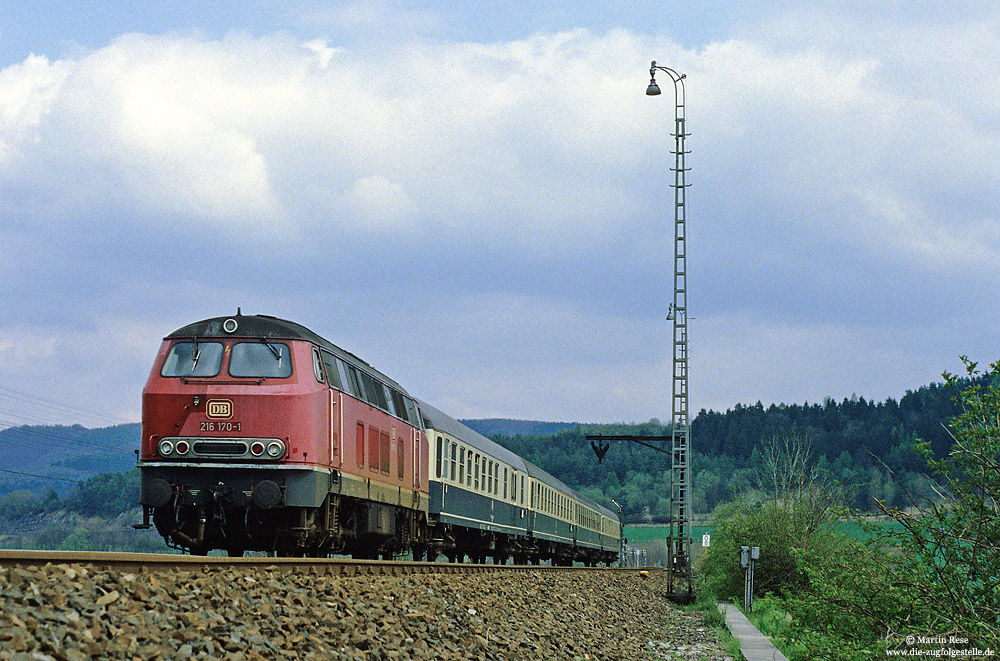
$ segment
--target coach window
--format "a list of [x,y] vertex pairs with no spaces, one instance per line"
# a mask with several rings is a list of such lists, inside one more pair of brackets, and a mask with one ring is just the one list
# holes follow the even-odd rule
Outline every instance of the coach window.
[[459,453],[458,466],[459,470],[458,485],[464,485],[465,479],[465,448],[460,446]]
[[445,451],[444,446],[444,440],[442,436],[437,436],[436,443],[436,477],[441,480],[442,476],[442,458]]
[[456,458],[457,446],[453,441],[450,445],[450,467],[449,476],[452,481],[456,480],[456,465],[457,461]]
[[503,469],[503,499],[507,501],[508,495],[508,470],[506,466]]
[[162,377],[213,377],[219,374],[223,352],[223,344],[215,342],[179,342],[171,346],[160,372]]
[[258,342],[243,342],[233,345],[229,366],[229,374],[234,377],[279,378],[286,378],[291,376],[292,370],[289,346],[283,343],[274,343],[264,340]]
[[480,486],[480,456],[477,452],[472,460],[473,474],[473,488],[478,490]]

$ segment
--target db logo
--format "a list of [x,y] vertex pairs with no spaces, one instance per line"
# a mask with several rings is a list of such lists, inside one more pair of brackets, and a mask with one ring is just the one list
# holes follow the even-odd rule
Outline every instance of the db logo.
[[206,404],[206,414],[209,419],[230,419],[233,415],[233,404],[231,400],[221,399],[217,400],[209,400]]

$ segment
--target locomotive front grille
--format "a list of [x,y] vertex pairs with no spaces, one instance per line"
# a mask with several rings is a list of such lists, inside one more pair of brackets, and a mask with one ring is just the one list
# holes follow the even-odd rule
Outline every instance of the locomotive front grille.
[[277,461],[284,457],[286,450],[286,444],[278,438],[198,438],[168,437],[160,440],[157,445],[158,454],[163,458],[172,459],[247,459],[257,461]]
[[237,457],[246,455],[248,452],[248,443],[241,441],[198,441],[193,444],[193,452],[196,456],[205,457]]

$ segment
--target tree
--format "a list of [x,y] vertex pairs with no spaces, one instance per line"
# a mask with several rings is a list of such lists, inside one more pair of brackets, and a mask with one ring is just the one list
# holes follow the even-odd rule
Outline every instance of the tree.
[[805,590],[790,604],[800,625],[800,635],[811,640],[815,654],[834,637],[842,641],[831,648],[865,651],[905,647],[904,642],[926,636],[966,640],[958,647],[983,649],[1000,647],[1000,362],[992,364],[988,372],[980,374],[975,363],[962,356],[969,380],[945,373],[946,384],[955,390],[958,414],[949,422],[950,450],[943,459],[934,459],[935,450],[928,440],[916,444],[938,479],[935,498],[925,500],[908,491],[910,506],[905,512],[877,500],[878,507],[894,521],[864,542],[845,542],[832,562],[810,560],[802,564],[808,579]]

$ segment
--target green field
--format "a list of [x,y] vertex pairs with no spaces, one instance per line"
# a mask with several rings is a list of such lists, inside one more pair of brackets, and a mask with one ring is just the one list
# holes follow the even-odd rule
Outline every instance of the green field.
[[[663,525],[626,525],[624,529],[624,533],[630,544],[645,543],[653,542],[659,540],[666,540],[669,535],[669,526]],[[701,544],[702,536],[711,532],[711,526],[692,526],[692,542]]]
[[[669,535],[669,527],[665,525],[625,525],[624,534],[630,544],[640,544],[654,542],[658,540],[666,540]],[[853,521],[839,521],[836,525],[838,532],[862,539],[869,537],[870,533],[865,532],[859,524]],[[710,534],[713,526],[707,525],[696,525],[691,527],[692,533],[692,543],[701,544],[703,534]],[[900,527],[900,523],[893,521],[879,521],[879,526]]]

